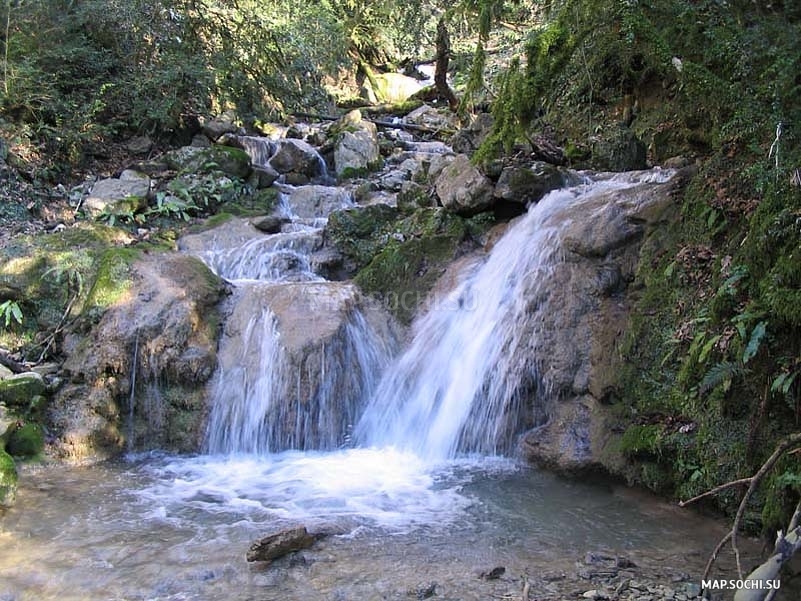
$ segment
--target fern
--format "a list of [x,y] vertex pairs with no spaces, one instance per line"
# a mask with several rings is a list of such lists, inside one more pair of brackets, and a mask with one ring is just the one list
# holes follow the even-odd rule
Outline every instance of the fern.
[[699,387],[699,392],[702,394],[722,385],[724,387],[724,391],[728,391],[733,380],[738,377],[744,375],[747,371],[743,364],[738,362],[721,361],[710,368],[702,380]]

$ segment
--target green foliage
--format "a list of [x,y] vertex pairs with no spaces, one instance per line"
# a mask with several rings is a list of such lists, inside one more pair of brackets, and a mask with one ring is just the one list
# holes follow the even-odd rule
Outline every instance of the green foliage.
[[620,441],[620,451],[624,454],[632,457],[645,456],[654,456],[659,454],[660,450],[660,444],[664,428],[658,424],[652,424],[640,425],[631,425],[624,433]]
[[6,329],[10,328],[14,322],[20,326],[23,322],[23,313],[17,301],[9,299],[0,304],[0,321],[2,321]]

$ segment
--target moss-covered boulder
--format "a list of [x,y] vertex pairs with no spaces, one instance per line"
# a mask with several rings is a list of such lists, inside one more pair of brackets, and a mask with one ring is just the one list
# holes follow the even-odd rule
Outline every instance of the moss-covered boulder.
[[387,242],[391,230],[399,215],[398,210],[386,204],[376,204],[345,209],[333,212],[329,217],[325,232],[326,243],[332,245],[344,258],[344,269],[351,275],[368,264]]
[[112,178],[98,181],[93,187],[90,193],[83,203],[83,209],[94,216],[106,215],[111,216],[125,216],[132,215],[146,207],[150,193],[150,180],[146,176],[142,178],[120,179]]
[[9,408],[18,412],[26,412],[34,400],[38,397],[44,394],[46,387],[45,381],[40,374],[33,372],[20,373],[0,381],[0,403],[4,404]]
[[410,216],[396,223],[392,231],[384,237],[380,252],[373,257],[369,264],[358,272],[354,280],[364,291],[380,299],[391,312],[404,324],[410,324],[421,305],[428,301],[428,295],[436,282],[444,273],[449,263],[464,252],[475,247],[476,232],[484,226],[453,214],[441,208],[433,209],[420,209]]
[[17,425],[8,432],[6,439],[6,452],[13,456],[27,458],[34,457],[40,454],[44,448],[44,433],[42,427],[38,424],[31,422],[17,423]]
[[49,428],[56,438],[55,450],[68,459],[83,461],[113,456],[129,448],[165,448],[177,451],[195,451],[199,442],[204,415],[204,383],[209,380],[216,366],[216,341],[219,319],[216,307],[223,293],[222,283],[200,260],[192,256],[174,253],[141,254],[125,266],[125,284],[113,288],[111,293],[98,296],[110,302],[87,334],[82,331],[71,332],[65,341],[66,359],[63,369],[70,382],[57,392],[48,409]]
[[14,461],[7,452],[0,448],[0,507],[7,507],[13,505],[16,498],[18,476]]
[[233,177],[243,179],[247,178],[251,171],[251,161],[247,153],[243,149],[222,145],[214,145],[206,148],[189,146],[165,153],[163,158],[170,168],[175,170],[182,174],[190,173],[197,175],[220,173]]
[[591,163],[594,169],[618,172],[645,169],[647,165],[647,149],[644,143],[638,139],[633,131],[626,127],[620,126],[609,130],[602,135],[593,140]]

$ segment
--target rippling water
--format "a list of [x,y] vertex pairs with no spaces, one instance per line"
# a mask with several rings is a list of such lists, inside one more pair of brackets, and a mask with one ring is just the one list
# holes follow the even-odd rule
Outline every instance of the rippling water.
[[[722,532],[718,525],[652,501],[645,503],[608,487],[567,481],[499,459],[464,459],[433,465],[392,449],[355,449],[329,453],[288,452],[270,456],[200,457],[138,456],[123,463],[87,468],[30,468],[24,473],[17,506],[0,521],[0,599],[172,600],[257,599],[404,599],[422,583],[436,582],[445,599],[488,599],[502,587],[515,587],[524,573],[568,566],[588,550],[604,549],[630,554],[671,556],[688,572],[706,556]],[[246,563],[244,554],[253,540],[278,528],[299,524],[332,534],[292,559],[285,558],[269,566]],[[475,571],[505,565],[508,577],[493,584],[477,578]]]

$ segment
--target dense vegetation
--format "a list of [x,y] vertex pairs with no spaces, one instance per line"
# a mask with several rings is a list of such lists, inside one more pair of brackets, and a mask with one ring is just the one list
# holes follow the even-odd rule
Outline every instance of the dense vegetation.
[[[614,402],[622,433],[618,448],[627,461],[609,466],[626,477],[666,494],[687,497],[728,480],[750,475],[784,434],[798,429],[801,416],[801,171],[801,9],[796,2],[736,0],[546,0],[539,2],[490,0],[438,1],[296,0],[7,0],[0,10],[4,32],[0,133],[29,165],[38,165],[35,176],[54,183],[105,150],[107,143],[145,133],[165,143],[180,142],[194,119],[232,109],[248,125],[297,110],[331,108],[356,77],[358,65],[399,66],[404,60],[432,56],[436,22],[442,17],[454,33],[453,77],[466,119],[481,102],[490,100],[496,128],[478,155],[483,161],[502,153],[530,152],[533,138],[545,134],[562,148],[569,164],[594,167],[599,145],[616,136],[634,136],[645,144],[652,164],[679,156],[698,170],[684,195],[677,227],[660,233],[645,249],[637,282],[637,304],[624,353],[629,366]],[[763,526],[775,529],[801,489],[797,455],[790,455],[774,473],[763,501]],[[722,496],[722,505],[731,510],[737,491]]]

